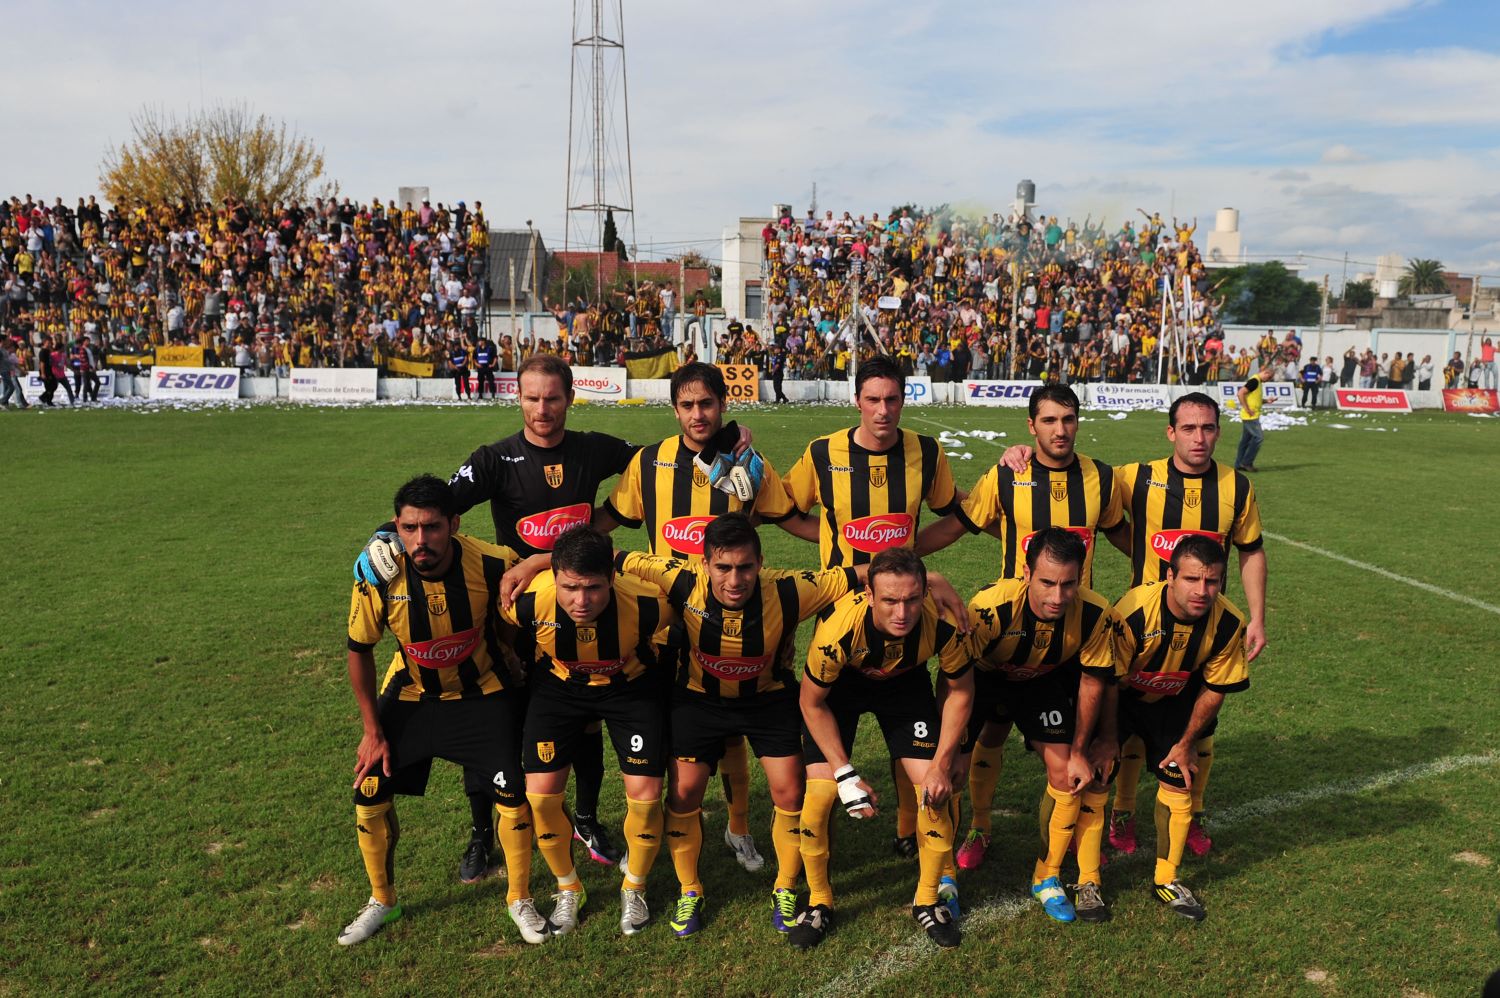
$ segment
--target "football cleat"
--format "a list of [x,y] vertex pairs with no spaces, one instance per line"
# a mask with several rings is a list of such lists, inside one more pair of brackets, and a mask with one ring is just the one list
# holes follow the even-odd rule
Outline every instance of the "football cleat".
[[622,853],[611,841],[602,824],[592,818],[575,817],[573,821],[575,839],[585,845],[594,861],[606,865],[618,865],[622,859]]
[[621,893],[621,919],[620,923],[622,934],[632,935],[641,931],[649,921],[650,916],[644,888],[638,889],[622,888]]
[[1074,907],[1078,919],[1085,922],[1103,922],[1111,920],[1111,912],[1103,899],[1100,886],[1092,881],[1073,885],[1074,892]]
[[1137,847],[1134,816],[1132,811],[1116,811],[1111,814],[1109,829],[1109,843],[1117,851],[1128,855],[1134,853]]
[[1194,922],[1202,922],[1206,917],[1206,911],[1189,890],[1177,880],[1167,884],[1154,884],[1152,890],[1153,896],[1160,902],[1166,905],[1175,913]]
[[552,933],[550,923],[538,911],[532,898],[529,897],[510,902],[508,906],[508,913],[524,941],[530,944],[540,944],[546,942]]
[[758,851],[752,834],[736,835],[726,826],[724,837],[725,844],[730,847],[740,865],[749,872],[756,872],[764,867],[764,859]]
[[565,935],[577,929],[580,911],[586,902],[586,894],[580,882],[578,890],[560,890],[553,895],[554,909],[548,920],[554,934]]
[[788,941],[794,947],[805,950],[810,949],[821,943],[831,929],[832,921],[832,909],[826,905],[818,904],[803,909],[798,915],[788,934]]
[[948,909],[955,923],[959,921],[961,914],[958,885],[953,877],[945,875],[940,878],[938,893],[940,902]]
[[1048,916],[1056,921],[1067,923],[1075,921],[1077,916],[1074,907],[1067,897],[1057,877],[1049,877],[1039,882],[1033,884],[1031,890],[1034,897],[1043,907]]
[[777,888],[773,892],[772,916],[773,926],[778,932],[785,933],[789,932],[800,910],[795,889]]
[[960,946],[961,933],[946,906],[940,903],[932,905],[914,905],[912,909],[913,917],[926,932],[930,939],[940,947],[949,948]]
[[1207,854],[1212,846],[1212,841],[1206,833],[1204,826],[1206,816],[1202,811],[1193,815],[1189,826],[1186,844],[1187,848],[1196,856],[1201,857]]
[[892,843],[893,850],[898,857],[905,859],[912,859],[916,857],[918,849],[916,838],[913,834],[912,836],[898,836],[893,838]]
[[484,878],[488,871],[493,832],[487,831],[474,831],[461,860],[459,875],[461,882],[468,884],[476,883]]
[[688,892],[680,895],[669,926],[678,938],[690,936],[700,931],[703,924],[703,896],[696,892]]
[[374,897],[370,897],[352,922],[344,927],[338,938],[339,944],[346,946],[353,945],[364,941],[380,931],[385,925],[397,920],[403,915],[400,905],[384,905]]
[[966,871],[977,869],[983,863],[990,840],[990,836],[983,833],[976,829],[971,829],[956,855],[956,863],[959,869]]

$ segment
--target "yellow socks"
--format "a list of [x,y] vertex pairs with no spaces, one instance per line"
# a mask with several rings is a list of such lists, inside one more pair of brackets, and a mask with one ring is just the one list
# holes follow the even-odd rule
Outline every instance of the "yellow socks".
[[1123,743],[1115,784],[1115,798],[1113,810],[1117,813],[1136,810],[1137,790],[1145,764],[1145,750],[1143,741],[1137,736],[1132,736]]
[[645,887],[647,877],[660,849],[663,826],[662,806],[660,800],[642,800],[626,797],[627,812],[624,824],[624,831],[627,847],[627,861],[624,873],[624,887],[631,889],[641,889]]
[[703,889],[698,870],[698,863],[702,847],[701,807],[685,813],[677,813],[668,808],[665,820],[665,828],[674,867],[682,893],[695,892],[702,896]]
[[399,829],[392,801],[387,801],[374,805],[355,805],[359,846],[371,887],[371,895],[384,905],[395,904],[394,873],[394,855],[399,836]]
[[1107,791],[1086,791],[1081,796],[1080,810],[1076,823],[1075,832],[1078,844],[1077,858],[1079,869],[1078,882],[1100,884],[1100,865],[1104,820],[1104,811],[1108,796]]
[[1080,812],[1081,801],[1067,792],[1053,788],[1049,782],[1041,802],[1039,817],[1042,846],[1034,871],[1033,882],[1039,882],[1049,877],[1059,876],[1064,857]]
[[1193,785],[1191,789],[1192,811],[1194,815],[1201,814],[1204,810],[1204,795],[1213,763],[1214,749],[1214,737],[1211,735],[1198,740],[1195,744],[1197,770],[1193,775]]
[[968,786],[973,812],[970,825],[987,836],[991,834],[991,815],[994,795],[1002,771],[1004,758],[1004,743],[993,747],[977,742],[973,750],[969,771]]
[[500,818],[497,827],[497,834],[504,856],[507,873],[507,904],[530,896],[529,883],[534,839],[532,810],[528,803],[517,807],[498,806]]
[[579,883],[572,857],[572,826],[563,809],[563,794],[541,794],[528,792],[527,796],[535,822],[538,847],[561,888],[571,890],[579,890]]
[[891,770],[898,806],[896,836],[903,838],[913,837],[917,832],[917,797],[912,783],[899,759],[891,759]]
[[919,878],[914,905],[932,905],[937,903],[940,878],[946,874],[951,875],[954,828],[950,804],[937,807],[917,807]]
[[1188,793],[1170,790],[1164,785],[1159,785],[1156,801],[1155,814],[1157,837],[1157,847],[1154,883],[1165,884],[1177,880],[1177,872],[1183,857],[1192,815],[1192,798]]
[[746,741],[738,737],[732,745],[727,745],[719,769],[728,808],[728,825],[730,832],[736,835],[749,834],[750,828],[748,823],[750,774],[749,769],[749,756]]
[[772,826],[772,840],[778,863],[778,872],[774,885],[776,889],[795,889],[802,869],[800,846],[800,812],[788,811],[775,807]]
[[802,831],[799,837],[800,854],[809,890],[808,905],[822,904],[833,907],[833,895],[829,873],[829,824],[831,812],[838,797],[836,781],[828,779],[808,779],[800,822]]
[[944,857],[941,875],[957,878],[957,871],[952,840],[961,824],[961,802],[962,790],[954,788],[946,805],[950,827],[949,836],[949,847]]

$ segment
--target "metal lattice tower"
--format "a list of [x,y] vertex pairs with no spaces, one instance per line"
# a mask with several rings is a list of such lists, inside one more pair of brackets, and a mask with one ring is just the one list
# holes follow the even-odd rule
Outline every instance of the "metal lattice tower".
[[601,251],[607,214],[614,213],[618,236],[624,240],[627,219],[629,226],[628,246],[635,244],[635,222],[623,22],[623,0],[574,0],[567,172],[567,193],[564,250]]

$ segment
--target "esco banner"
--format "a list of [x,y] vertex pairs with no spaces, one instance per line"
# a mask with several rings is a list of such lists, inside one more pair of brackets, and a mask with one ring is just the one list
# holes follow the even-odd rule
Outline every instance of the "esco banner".
[[969,380],[963,383],[964,403],[968,405],[994,407],[1028,407],[1031,394],[1043,386],[1039,382],[998,380]]
[[760,373],[757,365],[721,363],[716,365],[722,372],[727,390],[727,397],[729,402],[751,403],[760,401]]
[[233,401],[239,398],[240,382],[240,370],[233,368],[168,367],[153,367],[151,373],[149,396],[154,399],[172,399],[223,402]]

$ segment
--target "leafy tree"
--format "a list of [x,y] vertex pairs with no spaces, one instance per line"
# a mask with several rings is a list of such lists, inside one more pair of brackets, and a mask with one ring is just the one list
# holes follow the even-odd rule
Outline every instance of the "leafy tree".
[[1221,315],[1223,321],[1235,324],[1262,325],[1309,325],[1317,322],[1320,310],[1321,289],[1291,273],[1279,260],[1216,271],[1213,295],[1223,298],[1225,303]]
[[1443,268],[1440,261],[1432,259],[1413,259],[1408,262],[1405,274],[1401,277],[1398,286],[1398,293],[1403,296],[1442,293],[1448,290],[1443,274]]
[[1348,281],[1344,286],[1340,299],[1341,305],[1351,308],[1369,308],[1373,306],[1374,300],[1374,290],[1371,280]]
[[180,116],[163,108],[146,104],[131,119],[132,139],[106,151],[100,167],[101,190],[107,199],[117,204],[159,201],[218,202],[228,197],[262,203],[307,199],[324,168],[323,152],[308,139],[243,104],[226,104]]

